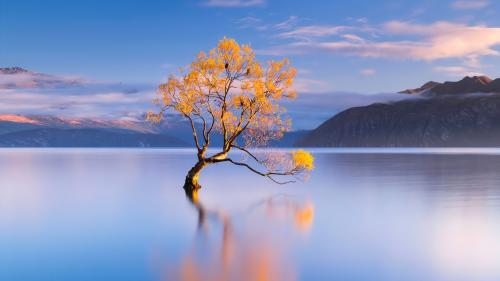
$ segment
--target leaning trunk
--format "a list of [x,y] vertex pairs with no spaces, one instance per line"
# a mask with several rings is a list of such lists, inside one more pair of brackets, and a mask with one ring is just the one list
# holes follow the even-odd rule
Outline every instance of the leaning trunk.
[[201,187],[198,182],[200,171],[206,166],[206,162],[202,161],[199,161],[196,165],[191,168],[186,176],[184,187],[183,187],[185,191],[187,196],[192,200],[196,193]]

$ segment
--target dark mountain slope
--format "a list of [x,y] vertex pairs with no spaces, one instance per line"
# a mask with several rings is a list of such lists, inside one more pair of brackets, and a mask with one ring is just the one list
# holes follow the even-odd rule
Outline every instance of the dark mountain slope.
[[466,96],[402,101],[388,104],[375,104],[363,107],[352,108],[340,113],[326,122],[296,143],[299,146],[338,147],[447,147],[500,146],[500,95],[484,95],[482,96]]
[[457,82],[447,82],[438,85],[432,88],[429,94],[433,96],[448,95],[454,95],[472,93],[500,93],[500,79],[493,80],[488,77],[484,76],[475,76],[473,77],[466,77],[461,80]]
[[457,82],[449,82],[440,83],[432,81],[426,83],[422,86],[418,88],[414,89],[409,89],[401,91],[398,93],[409,94],[421,94],[427,96],[457,95],[471,93],[500,93],[500,79],[493,80],[486,76],[476,76],[470,77],[468,76]]
[[341,147],[392,147],[396,146],[409,147],[448,146],[453,147],[462,146],[466,147],[477,146],[500,146],[500,79],[493,80],[485,76],[464,77],[459,82],[448,82],[442,83],[430,82],[419,88],[406,90],[399,93],[416,94],[421,98],[409,99],[392,103],[374,104],[368,106],[352,108],[342,112],[330,119],[298,141],[296,145],[300,146]]

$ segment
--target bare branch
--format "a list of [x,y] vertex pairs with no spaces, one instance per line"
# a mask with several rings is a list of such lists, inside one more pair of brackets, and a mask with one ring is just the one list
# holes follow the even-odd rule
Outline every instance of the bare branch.
[[196,128],[193,119],[188,114],[184,114],[184,115],[190,122],[191,127],[194,141],[197,148],[200,153],[201,149],[201,148],[199,144]]
[[246,148],[238,146],[239,145],[232,145],[230,146],[233,147],[244,152],[254,159],[256,162],[261,163],[262,163],[260,159],[259,159],[248,150]]
[[273,176],[289,176],[294,175],[295,172],[266,172],[268,173],[261,172],[246,163],[240,162],[235,161],[230,158],[226,158],[221,160],[215,161],[218,162],[226,162],[226,161],[238,166],[242,166],[257,174],[270,179],[275,183],[284,184],[295,182],[296,181],[292,181],[280,182],[273,178]]

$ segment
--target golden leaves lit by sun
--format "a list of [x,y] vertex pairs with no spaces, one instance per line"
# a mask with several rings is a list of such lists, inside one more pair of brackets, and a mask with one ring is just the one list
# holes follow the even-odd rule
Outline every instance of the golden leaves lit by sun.
[[[286,155],[261,158],[248,148],[264,146],[273,140],[279,140],[291,127],[291,120],[286,116],[282,101],[294,99],[297,95],[292,85],[297,72],[286,58],[279,61],[269,61],[265,65],[256,60],[256,54],[249,45],[240,45],[234,39],[222,38],[216,47],[207,53],[201,51],[192,63],[178,76],[171,75],[165,83],[160,85],[155,103],[160,107],[160,112],[148,114],[148,119],[159,122],[166,112],[179,114],[190,122],[199,161],[197,170],[192,170],[192,182],[198,181],[196,175],[208,164],[227,162],[247,168],[251,171],[279,183],[285,183],[294,181],[278,181],[274,177],[291,176],[298,177],[309,172],[314,168],[312,155],[303,150],[298,150]],[[206,155],[215,131],[223,140],[220,152],[208,156]],[[227,156],[233,148],[250,156],[251,162],[240,162]]]
[[300,169],[304,169],[310,171],[314,169],[314,157],[308,152],[301,149],[300,150],[292,151],[292,155],[293,161],[296,167]]

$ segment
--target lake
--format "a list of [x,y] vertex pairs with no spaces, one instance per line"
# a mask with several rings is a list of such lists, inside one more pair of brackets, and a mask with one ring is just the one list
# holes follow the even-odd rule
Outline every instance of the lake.
[[182,186],[186,172],[194,163],[193,151],[186,149],[1,149],[0,157],[0,280],[299,280],[406,280],[481,281],[500,280],[500,149],[315,149],[316,167],[308,181],[286,185],[277,185],[242,168],[224,164],[208,167],[199,179],[203,187],[199,194],[200,208],[196,208],[186,199]]

